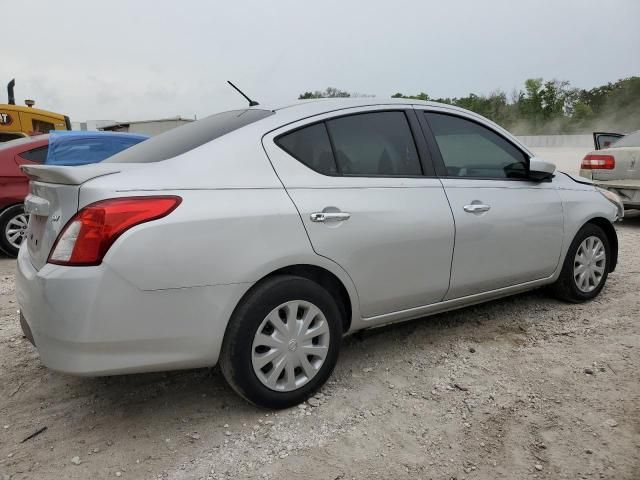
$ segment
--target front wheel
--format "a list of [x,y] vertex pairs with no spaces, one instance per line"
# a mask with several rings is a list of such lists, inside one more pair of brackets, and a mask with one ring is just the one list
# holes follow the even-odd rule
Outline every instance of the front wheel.
[[330,376],[337,361],[342,337],[342,320],[339,308],[330,294],[318,284],[306,278],[284,275],[270,278],[255,287],[238,306],[231,319],[224,338],[220,359],[220,365],[224,376],[235,391],[249,401],[261,407],[278,409],[290,407],[303,401],[320,388]]
[[570,246],[566,256],[562,271],[557,281],[552,286],[552,290],[557,297],[563,300],[576,303],[586,301],[596,297],[605,285],[610,267],[610,246],[608,238],[601,228],[593,224],[587,224],[580,229]]
[[0,215],[0,250],[12,257],[16,257],[18,253],[21,244],[26,237],[28,221],[28,214],[26,214],[22,205],[14,205],[3,211]]

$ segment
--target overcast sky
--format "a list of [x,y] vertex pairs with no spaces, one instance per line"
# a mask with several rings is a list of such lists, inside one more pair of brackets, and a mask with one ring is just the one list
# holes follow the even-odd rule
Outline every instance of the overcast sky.
[[[36,106],[70,115],[73,121],[92,119],[132,120],[180,115],[200,117],[246,103],[224,83],[229,78],[265,106],[293,102],[301,92],[332,87],[386,98],[397,91],[408,93],[426,92],[433,97],[447,97],[521,88],[526,78],[539,77],[569,80],[574,86],[588,88],[640,73],[640,0],[469,0],[423,1],[385,0],[212,1],[120,0],[96,1],[0,0],[2,43],[0,50],[0,84],[16,77],[16,98],[21,104],[25,98],[35,98]],[[7,101],[3,91],[0,103]]]

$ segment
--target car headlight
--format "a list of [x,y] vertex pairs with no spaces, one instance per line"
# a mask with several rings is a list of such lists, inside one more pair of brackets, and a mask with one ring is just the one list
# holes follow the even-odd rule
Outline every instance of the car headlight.
[[621,220],[624,216],[624,207],[623,203],[620,198],[617,194],[611,191],[598,187],[596,187],[597,191],[603,195],[603,196],[617,207],[617,216],[616,220]]

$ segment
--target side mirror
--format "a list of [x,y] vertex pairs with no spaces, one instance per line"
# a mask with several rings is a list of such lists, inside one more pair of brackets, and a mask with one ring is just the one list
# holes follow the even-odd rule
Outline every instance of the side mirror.
[[535,181],[541,181],[548,180],[552,178],[556,169],[555,164],[546,161],[540,158],[536,157],[532,157],[529,161],[529,178]]

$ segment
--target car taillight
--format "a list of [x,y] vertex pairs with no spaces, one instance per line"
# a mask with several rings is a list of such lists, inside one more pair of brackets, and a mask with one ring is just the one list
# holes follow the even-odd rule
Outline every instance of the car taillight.
[[87,266],[100,264],[104,256],[116,239],[127,230],[137,225],[164,217],[170,213],[181,203],[182,199],[176,196],[149,196],[145,197],[125,197],[108,199],[91,204],[83,208],[74,215],[62,230],[54,244],[48,259],[49,263],[72,266]]
[[588,154],[583,158],[581,165],[581,169],[593,170],[598,169],[604,169],[611,170],[615,168],[615,160],[613,156],[609,155],[600,155]]

